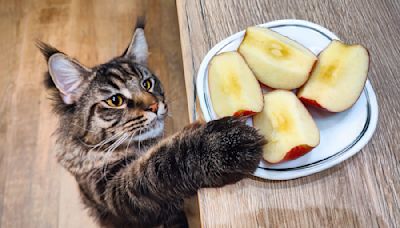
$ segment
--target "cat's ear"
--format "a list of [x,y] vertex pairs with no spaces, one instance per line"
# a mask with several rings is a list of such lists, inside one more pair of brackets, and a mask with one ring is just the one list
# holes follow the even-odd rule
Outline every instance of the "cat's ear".
[[87,82],[87,79],[91,72],[91,69],[88,68],[79,63],[78,61],[71,58],[54,48],[41,42],[38,46],[47,60],[49,72],[51,79],[55,86],[59,91],[64,103],[68,104],[72,104],[76,102],[81,95],[83,91],[82,87],[85,82]]
[[148,47],[144,32],[144,29],[145,21],[143,17],[139,17],[141,18],[138,18],[134,33],[131,41],[128,47],[124,53],[123,56],[124,57],[138,63],[143,65],[147,65],[148,55]]
[[58,90],[59,90],[62,96],[63,100],[66,104],[71,104],[77,101],[80,96],[82,92],[82,86],[85,81],[85,79],[90,72],[90,70],[78,62],[61,53],[58,53],[53,55],[49,58],[48,63],[49,73]]

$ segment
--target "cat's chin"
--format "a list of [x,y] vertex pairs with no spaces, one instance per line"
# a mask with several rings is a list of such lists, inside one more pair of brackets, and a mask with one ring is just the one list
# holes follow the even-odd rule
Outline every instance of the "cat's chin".
[[152,126],[142,133],[133,137],[132,140],[135,141],[143,141],[159,137],[163,134],[164,128],[164,121],[160,120],[156,120],[154,125]]

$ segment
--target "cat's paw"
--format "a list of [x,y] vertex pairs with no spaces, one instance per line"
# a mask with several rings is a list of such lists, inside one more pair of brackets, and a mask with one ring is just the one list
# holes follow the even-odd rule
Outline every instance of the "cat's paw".
[[215,178],[212,182],[217,181],[213,184],[221,185],[236,181],[253,172],[257,167],[262,156],[262,148],[265,143],[264,137],[258,133],[256,129],[250,126],[246,125],[243,118],[231,117],[226,117],[221,119],[212,121],[205,125],[202,139],[204,147],[203,151],[206,152],[206,156],[208,160],[208,167],[204,167],[211,178]]

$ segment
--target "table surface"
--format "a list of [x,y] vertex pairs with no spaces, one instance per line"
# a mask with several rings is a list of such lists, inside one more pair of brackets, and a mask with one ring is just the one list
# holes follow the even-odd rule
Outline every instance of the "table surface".
[[232,0],[177,0],[177,5],[187,93],[190,113],[193,118],[194,111],[194,79],[202,59],[210,48],[228,36],[249,26],[263,23],[274,20],[291,18],[309,20],[330,29],[346,42],[363,44],[369,49],[371,60],[370,70],[368,75],[377,95],[380,113],[378,126],[372,139],[360,153],[337,166],[314,175],[290,181],[267,181],[256,178],[245,179],[235,184],[215,189],[203,189],[199,192],[200,216],[203,227],[267,227],[322,227],[394,227],[400,225],[400,132],[400,103],[399,99],[400,75],[400,2],[395,0],[371,1],[351,1],[341,0],[333,1],[307,0],[303,1],[291,0],[238,1]]

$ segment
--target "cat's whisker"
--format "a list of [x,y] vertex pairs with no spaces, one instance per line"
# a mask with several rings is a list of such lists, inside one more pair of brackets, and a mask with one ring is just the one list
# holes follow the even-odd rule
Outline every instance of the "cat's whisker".
[[110,157],[113,151],[117,148],[128,138],[129,138],[129,135],[123,132],[121,136],[112,144],[106,149],[107,151],[104,156],[103,161],[103,167],[102,169],[103,173],[99,179],[100,180],[106,177],[106,172],[108,165],[108,160]]
[[[109,149],[115,145],[118,144],[120,139],[124,136],[123,134],[125,133],[121,132],[111,137],[107,140],[104,140],[109,142],[110,141],[120,136],[121,137],[114,142],[108,147],[103,151],[108,151],[104,154],[103,159],[103,168],[100,168],[99,171],[100,173],[103,169],[104,170],[104,174],[102,175],[101,176],[98,181],[100,181],[105,175],[105,168],[108,167],[104,165],[107,164],[108,159],[111,153],[108,153]],[[98,149],[99,151],[107,142],[106,142],[102,144]],[[96,148],[92,148],[91,150],[95,149]]]
[[[109,142],[106,140],[111,140],[115,138],[116,137],[110,136],[112,137],[103,140],[96,144],[88,144],[85,142],[80,138],[77,139],[83,144],[88,147],[92,147],[90,148],[94,149],[98,146],[100,146],[104,143],[105,143]],[[113,137],[112,139],[110,138]]]
[[131,133],[131,135],[128,142],[127,146],[125,150],[125,155],[124,157],[126,167],[128,164],[127,160],[128,152],[129,147],[132,140],[134,136],[135,135]]
[[110,152],[111,153],[122,144],[123,144],[124,141],[129,138],[129,134],[127,133],[123,133],[123,135],[119,138],[114,146]]
[[101,149],[101,147],[108,143],[117,138],[123,134],[123,132],[119,133],[118,133],[100,142],[92,147],[89,151],[90,152],[97,148],[100,149]]
[[[118,139],[106,148],[104,151],[107,151],[112,147],[118,143],[119,143],[119,141],[123,136],[124,132],[119,132],[121,133],[116,134],[105,140],[104,139],[102,145],[97,149],[99,150],[104,145],[108,142],[114,139],[120,137],[119,139]],[[102,164],[103,168],[105,164],[106,163],[108,158],[110,154],[106,152],[103,158],[103,166]],[[102,179],[103,175],[99,178],[98,182],[99,181]],[[104,169],[102,168],[98,170],[100,172]],[[91,150],[95,149],[96,148],[92,148]],[[107,142],[105,142],[106,140]],[[95,172],[94,174],[96,174]]]
[[103,142],[104,143],[108,143],[113,140],[121,136],[122,136],[123,132],[119,132],[121,133],[118,133],[108,138],[108,139]]
[[96,144],[91,145],[84,142],[80,139],[80,141],[84,144],[89,147],[93,147],[92,148],[89,152],[98,147],[99,146],[100,146],[114,139],[115,137],[116,139],[116,135],[112,135],[112,136],[103,140]]
[[122,144],[123,144],[124,141],[129,138],[129,134],[125,133],[115,142],[115,145],[111,147],[113,148],[109,148],[107,152],[105,154],[106,157],[109,156],[107,157],[111,156],[112,152],[114,152],[116,148],[117,148]]
[[[95,147],[100,145],[101,144],[108,139],[103,140],[96,144],[89,144],[83,141],[82,138],[78,137],[78,140],[84,145],[88,147],[90,147],[95,148]],[[86,131],[93,132],[91,133],[96,133],[96,132],[85,128],[75,124],[71,123],[73,125]]]
[[112,144],[106,149],[108,151],[104,154],[107,156],[108,156],[119,146],[129,137],[128,134],[124,133],[123,132],[122,136],[121,136]]

